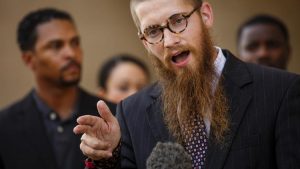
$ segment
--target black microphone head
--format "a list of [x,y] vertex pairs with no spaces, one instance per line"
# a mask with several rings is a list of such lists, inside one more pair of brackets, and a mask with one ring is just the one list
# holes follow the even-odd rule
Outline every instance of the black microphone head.
[[147,169],[192,169],[192,163],[190,155],[189,155],[181,145],[177,143],[173,143],[169,142],[165,143],[158,142],[157,144],[152,151],[146,162]]

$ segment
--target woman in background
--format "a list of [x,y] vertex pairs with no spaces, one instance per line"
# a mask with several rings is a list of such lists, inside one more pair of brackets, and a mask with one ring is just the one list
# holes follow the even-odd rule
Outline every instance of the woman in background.
[[140,90],[150,82],[150,74],[145,64],[136,58],[131,55],[121,55],[115,56],[110,59],[104,64],[102,66],[99,72],[98,77],[98,83],[99,89],[98,96],[112,102],[117,104],[122,100]]

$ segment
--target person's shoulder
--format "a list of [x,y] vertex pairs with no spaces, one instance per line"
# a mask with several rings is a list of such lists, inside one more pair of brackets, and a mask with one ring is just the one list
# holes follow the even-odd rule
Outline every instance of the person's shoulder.
[[161,88],[157,81],[154,83],[149,85],[144,88],[138,92],[129,97],[124,100],[124,102],[138,102],[147,103],[152,101],[159,97],[161,92]]
[[247,65],[248,69],[251,73],[254,79],[254,80],[258,80],[265,81],[270,83],[272,82],[276,83],[276,82],[280,83],[287,84],[290,82],[300,78],[300,75],[294,73],[279,69],[271,67],[264,66],[256,64],[248,63],[244,63]]
[[161,88],[157,81],[156,83],[151,84],[148,86],[147,86],[138,92],[130,96],[121,102],[123,108],[128,109],[139,109],[137,110],[145,109],[159,98],[161,92]]
[[227,50],[223,49],[222,51],[226,57],[226,62],[224,70],[225,70],[225,74],[229,74],[231,76],[233,75],[237,77],[230,77],[233,78],[242,78],[240,77],[246,78],[244,77],[249,78],[258,83],[280,83],[284,82],[286,83],[292,81],[295,79],[299,78],[300,76],[294,73],[288,72],[287,71],[271,67],[264,66],[262,65],[244,62],[242,61]]
[[19,114],[24,113],[24,107],[31,105],[32,93],[30,93],[28,94],[22,98],[10,104],[4,108],[0,110],[0,124],[6,122],[11,120],[9,119],[12,119],[17,118]]
[[80,99],[90,102],[96,102],[100,99],[99,98],[85,90],[86,89],[80,88],[79,87],[80,95]]
[[254,88],[258,93],[262,92],[266,94],[267,93],[278,96],[282,96],[286,94],[290,89],[294,89],[298,90],[297,86],[300,82],[300,75],[294,73],[279,69],[271,67],[260,65],[259,64],[247,63],[241,61],[243,65],[245,65],[246,69],[249,73],[249,77],[250,77]]
[[[116,116],[120,121],[124,121],[121,119],[126,119],[125,121],[134,119],[138,119],[141,121],[145,120],[146,117],[151,107],[152,108],[153,107],[160,108],[156,106],[161,104],[159,97],[160,98],[161,89],[159,84],[158,83],[154,83],[144,88],[143,89],[122,101],[118,104]],[[128,125],[131,124],[137,124],[129,122]]]

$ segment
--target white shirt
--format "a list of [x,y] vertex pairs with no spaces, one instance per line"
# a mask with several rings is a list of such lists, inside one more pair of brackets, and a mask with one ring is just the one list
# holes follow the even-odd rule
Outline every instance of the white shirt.
[[[221,48],[216,46],[215,48],[219,51],[217,51],[218,53],[217,57],[214,62],[215,69],[218,79],[217,78],[214,82],[214,88],[215,88],[218,82],[220,76],[221,76],[223,69],[225,65],[226,59],[221,49]],[[209,137],[211,121],[207,118],[205,118],[203,119],[206,127],[207,137]]]

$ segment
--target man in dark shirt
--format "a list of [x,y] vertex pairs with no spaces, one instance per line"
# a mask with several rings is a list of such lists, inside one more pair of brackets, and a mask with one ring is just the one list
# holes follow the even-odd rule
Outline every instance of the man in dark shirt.
[[[35,87],[30,93],[21,100],[4,109],[0,113],[0,169],[82,169],[84,166],[84,157],[79,149],[80,137],[73,134],[72,130],[76,124],[77,117],[86,114],[97,115],[96,102],[100,99],[89,94],[78,86],[81,77],[82,51],[80,44],[80,37],[78,33],[74,22],[71,16],[66,12],[50,8],[46,8],[31,12],[22,19],[17,30],[17,38],[19,46],[22,52],[22,58],[27,67],[32,71],[35,79]],[[109,104],[113,111],[115,105]]]
[[240,27],[237,34],[237,46],[239,55],[241,59],[247,62],[254,63],[286,70],[288,65],[288,61],[290,60],[291,48],[289,40],[289,35],[288,30],[286,26],[282,21],[275,17],[268,15],[264,14],[254,16],[243,23]]

